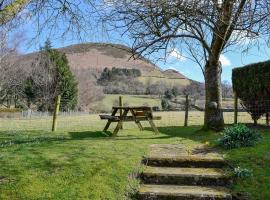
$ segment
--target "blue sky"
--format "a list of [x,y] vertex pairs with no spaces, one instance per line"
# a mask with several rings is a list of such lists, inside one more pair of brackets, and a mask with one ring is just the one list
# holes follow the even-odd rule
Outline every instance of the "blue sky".
[[[21,48],[22,53],[27,53],[37,51],[41,45],[43,45],[46,39],[49,38],[51,39],[53,47],[56,48],[78,43],[87,42],[102,42],[119,43],[129,46],[133,43],[126,37],[121,36],[117,33],[109,33],[111,34],[104,33],[90,32],[82,35],[81,39],[78,39],[71,34],[64,38],[57,34],[49,35],[49,32],[44,31],[41,36],[40,36],[29,44]],[[228,52],[221,55],[221,61],[223,65],[222,76],[222,80],[227,80],[231,82],[231,74],[233,68],[256,62],[268,60],[270,57],[270,49],[265,45],[260,45],[258,49],[258,45],[250,49],[248,53],[242,53],[238,47],[232,48],[232,50]],[[168,58],[166,62],[162,61],[155,62],[161,69],[174,69],[178,71],[186,76],[191,79],[203,82],[204,79],[200,67],[196,64],[180,55],[180,54],[176,48],[175,51]],[[25,33],[27,38],[30,39],[36,36],[35,27],[30,23],[21,28]],[[155,61],[153,58],[153,63]]]

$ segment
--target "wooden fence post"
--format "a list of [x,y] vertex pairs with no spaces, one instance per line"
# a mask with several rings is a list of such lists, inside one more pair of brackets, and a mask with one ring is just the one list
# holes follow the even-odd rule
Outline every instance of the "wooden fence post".
[[188,124],[188,118],[189,104],[189,97],[190,96],[186,95],[185,110],[185,119],[184,126],[186,126],[187,128]]
[[237,93],[234,93],[234,124],[237,124],[238,122],[238,98]]
[[[123,107],[123,105],[122,96],[119,96],[119,107]],[[122,108],[121,110],[120,108],[120,118],[122,116],[123,112]],[[123,129],[123,124],[121,121],[120,129]]]
[[61,97],[59,94],[56,98],[55,107],[53,117],[52,131],[54,131],[52,132],[56,131],[57,122],[57,118],[59,111],[61,99]]

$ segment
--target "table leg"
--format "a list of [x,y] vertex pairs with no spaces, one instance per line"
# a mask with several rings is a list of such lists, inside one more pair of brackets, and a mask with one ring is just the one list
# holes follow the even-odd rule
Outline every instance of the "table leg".
[[135,122],[139,128],[140,130],[141,131],[145,130],[144,129],[142,125],[139,120],[136,119],[136,115],[133,109],[130,110],[132,115],[134,118]]
[[[110,121],[109,119],[103,130],[105,133],[107,131],[111,123],[111,119]],[[114,109],[111,116],[115,116],[116,112],[117,114],[118,109]]]
[[113,135],[111,136],[116,136],[120,129],[123,122],[122,119],[127,116],[129,109],[125,109],[122,115],[122,117],[120,117],[120,121],[118,122],[116,127],[113,132]]
[[111,119],[110,121],[109,119],[103,130],[103,132],[106,132],[108,129],[111,123]]
[[153,120],[148,118],[149,123],[153,130],[154,130],[155,134],[159,134],[159,132],[153,121]]

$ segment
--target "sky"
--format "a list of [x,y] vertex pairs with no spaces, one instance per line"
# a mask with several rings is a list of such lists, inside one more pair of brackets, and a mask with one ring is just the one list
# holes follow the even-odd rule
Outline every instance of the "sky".
[[[123,44],[131,47],[132,41],[125,36],[121,36],[119,33],[115,32],[109,33],[111,34],[106,33],[91,31],[87,33],[81,35],[80,39],[71,34],[67,34],[65,37],[61,37],[61,35],[53,35],[48,32],[50,31],[43,31],[41,35],[35,39],[31,40],[32,38],[36,37],[36,28],[30,21],[19,29],[24,32],[27,39],[31,42],[24,45],[20,48],[22,53],[28,53],[36,51],[42,46],[47,38],[50,38],[53,47],[57,48],[79,43],[86,42],[105,42]],[[231,82],[231,76],[233,68],[243,66],[252,63],[268,60],[270,57],[270,49],[265,45],[260,45],[259,47],[255,46],[250,49],[248,53],[244,53],[237,47],[233,48],[228,52],[224,53],[219,57],[223,67],[222,72],[222,80]],[[168,57],[166,62],[162,61],[157,61],[150,57],[148,58],[152,61],[162,69],[164,70],[169,69],[174,69],[178,71],[187,77],[191,79],[203,82],[204,80],[203,74],[200,68],[197,64],[186,58],[186,56],[180,54],[178,49],[174,49]]]

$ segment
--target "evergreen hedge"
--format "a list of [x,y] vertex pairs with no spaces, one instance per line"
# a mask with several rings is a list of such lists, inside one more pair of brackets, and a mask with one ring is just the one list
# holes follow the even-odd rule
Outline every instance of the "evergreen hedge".
[[232,76],[233,90],[241,100],[243,105],[251,115],[255,122],[264,114],[270,112],[270,106],[266,104],[268,104],[270,100],[270,59],[269,61],[256,63],[252,64],[246,66],[233,69]]

